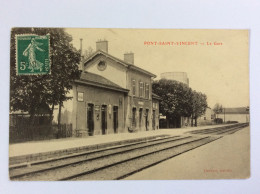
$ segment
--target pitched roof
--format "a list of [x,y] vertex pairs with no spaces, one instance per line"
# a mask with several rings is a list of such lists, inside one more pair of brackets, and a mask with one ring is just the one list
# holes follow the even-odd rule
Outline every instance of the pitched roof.
[[136,66],[136,65],[131,64],[124,61],[105,52],[101,50],[98,50],[90,56],[85,60],[83,61],[84,65],[89,61],[91,60],[98,55],[104,55],[109,58],[130,69],[136,70],[137,71],[148,75],[155,78],[156,76],[156,75],[148,71]]
[[223,113],[228,114],[248,114],[249,112],[249,111],[248,107],[237,107],[235,108],[223,108],[223,110],[221,114],[225,114]]
[[127,93],[130,90],[125,89],[109,80],[99,75],[92,73],[88,72],[84,72],[83,74],[82,72],[80,79],[75,81],[77,83],[79,83],[89,85],[95,86],[103,88],[105,88],[118,91],[125,92]]
[[162,98],[154,93],[152,93],[152,98],[159,100],[162,100]]

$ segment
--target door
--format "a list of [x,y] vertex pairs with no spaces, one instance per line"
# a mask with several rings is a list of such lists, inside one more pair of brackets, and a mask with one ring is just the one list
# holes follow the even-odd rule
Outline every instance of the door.
[[102,135],[106,134],[107,124],[107,106],[106,105],[102,105],[101,110],[101,123]]
[[113,123],[114,133],[115,133],[119,132],[117,131],[118,127],[118,108],[119,107],[115,106],[113,108]]
[[139,110],[139,129],[141,129],[142,123],[142,115],[143,109],[141,107]]
[[136,127],[136,108],[133,108],[132,111],[132,128],[135,129]]
[[146,131],[150,130],[148,129],[149,125],[148,115],[149,113],[149,109],[146,109],[145,120],[145,125]]
[[88,134],[91,136],[93,136],[94,132],[94,105],[92,104],[88,104],[87,113],[87,122]]
[[153,110],[152,119],[152,129],[155,130],[155,110]]

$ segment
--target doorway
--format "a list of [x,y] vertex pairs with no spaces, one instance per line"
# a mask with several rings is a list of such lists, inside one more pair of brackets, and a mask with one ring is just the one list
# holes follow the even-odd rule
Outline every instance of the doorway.
[[107,124],[107,106],[106,105],[102,105],[101,110],[101,123],[102,135],[106,134]]
[[155,110],[153,110],[152,115],[152,129],[155,130]]
[[141,107],[139,110],[139,129],[141,129],[142,121],[142,115],[143,109]]
[[88,104],[87,111],[87,120],[88,134],[91,136],[93,136],[94,132],[94,105],[92,104]]
[[149,113],[149,109],[146,109],[145,120],[145,125],[146,131],[150,130],[148,129],[149,125],[148,115]]
[[136,108],[133,108],[132,111],[132,128],[135,129],[136,127]]
[[115,106],[113,108],[113,123],[114,133],[117,133],[118,131],[118,108],[119,107]]

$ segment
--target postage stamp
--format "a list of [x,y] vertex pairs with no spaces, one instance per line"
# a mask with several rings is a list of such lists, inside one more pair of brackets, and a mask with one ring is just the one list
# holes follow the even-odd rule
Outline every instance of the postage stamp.
[[50,47],[50,36],[49,34],[45,35],[23,34],[19,35],[16,35],[16,74],[19,75],[28,75],[49,74],[50,72],[50,53],[49,55]]

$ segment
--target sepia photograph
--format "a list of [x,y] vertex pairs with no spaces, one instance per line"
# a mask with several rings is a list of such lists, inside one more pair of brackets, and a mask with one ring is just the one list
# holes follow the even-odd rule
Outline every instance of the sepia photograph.
[[250,178],[250,115],[249,88],[249,29],[179,29],[103,28],[60,28],[19,27],[11,29],[10,42],[10,90],[9,123],[9,181],[84,181],[117,180],[169,180],[244,179]]

